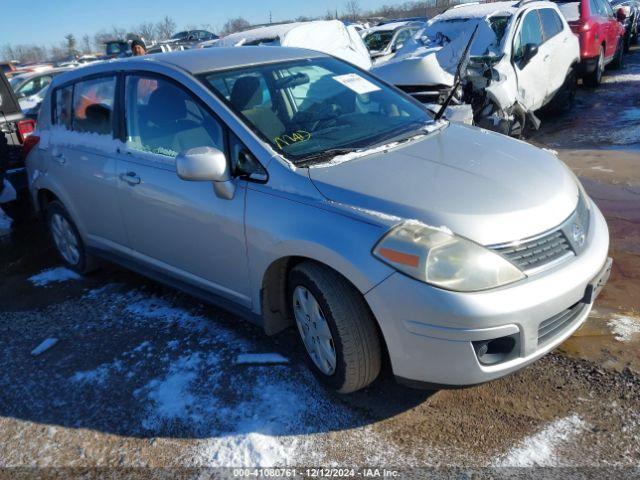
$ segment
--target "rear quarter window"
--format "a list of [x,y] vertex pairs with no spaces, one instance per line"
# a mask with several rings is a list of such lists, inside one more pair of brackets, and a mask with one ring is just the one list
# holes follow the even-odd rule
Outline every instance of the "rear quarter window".
[[73,84],[65,87],[57,89],[55,92],[53,106],[53,124],[64,127],[71,130],[72,116]]

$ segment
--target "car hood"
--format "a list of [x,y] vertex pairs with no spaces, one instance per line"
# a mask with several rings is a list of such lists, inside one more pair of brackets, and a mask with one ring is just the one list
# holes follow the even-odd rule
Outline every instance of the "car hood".
[[367,155],[340,163],[339,159],[325,166],[320,165],[309,168],[309,177],[320,193],[330,201],[352,209],[374,213],[368,217],[378,219],[383,223],[397,223],[402,219],[418,220],[429,225],[446,227],[485,246],[523,239],[545,232],[560,224],[570,215],[577,205],[578,189],[575,179],[568,169],[551,153],[502,135],[463,125],[451,124],[425,137],[383,152]]

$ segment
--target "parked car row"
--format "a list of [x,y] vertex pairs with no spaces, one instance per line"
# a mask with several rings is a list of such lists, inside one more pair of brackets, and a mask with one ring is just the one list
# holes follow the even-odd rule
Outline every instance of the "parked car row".
[[[622,7],[615,12],[606,0],[560,0],[553,2],[538,0],[524,0],[517,2],[466,3],[457,5],[429,20],[421,30],[394,47],[388,44],[382,56],[375,43],[378,31],[385,32],[388,40],[408,25],[389,30],[370,29],[374,49],[370,53],[375,60],[372,72],[425,103],[442,105],[446,101],[471,106],[475,124],[513,136],[521,136],[526,127],[538,128],[541,123],[535,113],[543,107],[559,111],[570,109],[574,98],[577,78],[582,77],[586,86],[596,86],[600,83],[605,67],[622,68],[625,45],[625,27],[622,22],[628,19],[629,34],[635,31],[630,17]],[[462,79],[454,90],[456,72],[468,45],[469,58],[461,75]]]

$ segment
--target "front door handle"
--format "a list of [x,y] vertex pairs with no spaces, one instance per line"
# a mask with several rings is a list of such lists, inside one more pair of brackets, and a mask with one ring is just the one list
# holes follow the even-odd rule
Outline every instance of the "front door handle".
[[130,171],[130,172],[120,174],[119,177],[121,180],[131,185],[137,185],[141,183],[141,180],[139,176],[134,172]]

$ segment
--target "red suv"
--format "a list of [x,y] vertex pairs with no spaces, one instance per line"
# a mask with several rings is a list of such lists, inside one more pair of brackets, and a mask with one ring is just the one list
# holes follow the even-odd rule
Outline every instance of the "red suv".
[[625,31],[623,25],[619,22],[624,21],[622,10],[615,14],[607,0],[555,0],[559,8],[565,17],[573,32],[578,36],[580,43],[581,65],[581,73],[585,84],[589,86],[596,86],[600,84],[605,66],[609,64],[614,68],[621,68],[623,63],[624,46],[623,41]]

